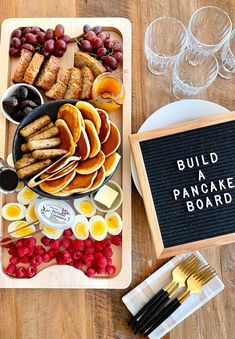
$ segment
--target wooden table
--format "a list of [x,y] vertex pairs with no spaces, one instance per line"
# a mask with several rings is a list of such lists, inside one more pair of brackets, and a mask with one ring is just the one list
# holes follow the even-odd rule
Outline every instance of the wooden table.
[[[129,313],[121,301],[121,297],[155,270],[161,263],[157,262],[155,257],[142,200],[133,186],[133,278],[131,286],[126,290],[107,291],[103,290],[94,291],[72,290],[0,290],[0,339],[7,339],[87,339],[122,339],[135,337],[125,323],[129,318]],[[117,1],[109,0],[96,1],[92,0],[77,1],[73,0],[42,0],[38,1],[26,0],[0,0],[0,15],[1,21],[9,17],[66,17],[121,16],[129,18],[133,24],[133,132],[136,132],[145,119],[158,108],[175,100],[171,92],[171,81],[169,76],[154,76],[147,70],[146,61],[143,50],[144,33],[148,24],[154,19],[161,16],[173,16],[187,24],[191,14],[198,8],[209,4],[206,0],[180,0],[176,1],[166,0],[121,0]],[[166,337],[170,339],[196,339],[200,338],[231,339],[235,338],[235,244],[201,251],[211,264],[215,266],[225,285],[225,291],[181,324]],[[218,77],[214,83],[201,98],[213,101],[234,110],[234,81],[225,81]],[[235,23],[235,9],[233,0],[210,0],[209,5],[217,5],[229,13],[231,18]]]

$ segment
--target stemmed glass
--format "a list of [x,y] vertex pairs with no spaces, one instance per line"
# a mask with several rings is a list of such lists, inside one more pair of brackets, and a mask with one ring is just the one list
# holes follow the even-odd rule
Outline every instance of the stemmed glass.
[[234,29],[231,34],[230,38],[226,42],[223,48],[221,56],[221,61],[220,65],[219,74],[222,77],[226,79],[231,79],[235,77],[235,29]]
[[187,41],[187,31],[184,25],[178,20],[174,18],[168,17],[161,17],[152,22],[148,27],[145,36],[145,54],[148,61],[148,67],[151,72],[155,74],[163,74],[168,71],[168,67],[174,63],[178,54],[186,47]]

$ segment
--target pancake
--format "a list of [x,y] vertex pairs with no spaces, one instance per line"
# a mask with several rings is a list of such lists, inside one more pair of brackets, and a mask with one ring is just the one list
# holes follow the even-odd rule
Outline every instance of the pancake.
[[59,191],[61,192],[53,193],[54,196],[65,197],[72,195],[73,194],[69,192],[65,192]]
[[121,156],[116,152],[114,153],[108,157],[106,157],[105,161],[104,166],[106,173],[106,177],[107,177],[113,173],[116,169],[120,160]]
[[99,137],[95,128],[94,124],[89,120],[86,119],[84,120],[85,124],[85,130],[89,140],[90,146],[90,151],[89,158],[93,158],[94,157],[99,153],[101,146],[100,142]]
[[76,173],[75,171],[71,171],[73,172],[69,173],[61,178],[55,180],[49,181],[45,181],[38,186],[44,191],[51,194],[56,193],[60,191],[69,184],[71,180],[73,180],[74,177]]
[[97,172],[97,174],[94,181],[93,182],[92,186],[87,190],[82,193],[90,192],[97,189],[101,186],[104,181],[106,176],[106,173],[103,165]]
[[79,162],[79,163],[75,170],[78,174],[80,174],[84,175],[92,173],[96,171],[103,165],[105,160],[105,156],[103,152],[101,151],[95,156],[97,157],[87,159],[87,160]]
[[78,101],[75,106],[79,109],[82,115],[83,119],[87,119],[92,121],[95,126],[96,129],[98,134],[99,134],[101,126],[101,119],[97,111],[90,103],[83,101]]
[[81,131],[81,119],[82,117],[80,112],[78,108],[73,105],[69,104],[65,104],[61,106],[58,112],[57,119],[61,119],[65,121],[69,128],[73,137],[74,142],[76,143],[79,139]]
[[98,114],[99,113],[101,120],[101,126],[99,136],[100,142],[103,143],[107,140],[110,133],[110,122],[109,117],[106,111],[105,111],[101,109],[97,109]]
[[105,155],[107,157],[114,153],[118,148],[120,146],[121,140],[120,133],[117,127],[114,123],[110,121],[110,133],[108,139],[101,145],[101,149]]
[[[78,163],[77,161],[73,161],[66,166],[57,172],[46,181],[50,181],[55,180],[64,176],[73,171],[76,167]],[[42,179],[49,177],[51,174],[44,172],[41,176]]]
[[71,161],[76,161],[80,160],[80,157],[76,156],[70,156],[68,157],[67,157],[57,162],[57,163],[50,167],[50,169],[45,172],[48,173],[54,173],[60,170],[66,166],[67,167]]
[[61,140],[60,148],[65,150],[69,152],[72,156],[74,154],[76,145],[75,145],[72,134],[67,124],[64,120],[60,119],[58,119],[55,123],[55,124],[59,129],[59,133]]
[[90,152],[90,145],[89,140],[84,128],[82,126],[81,131],[80,138],[78,141],[77,146],[76,144],[75,155],[80,156],[82,161],[86,160],[89,156]]
[[76,173],[76,174],[72,181],[63,189],[63,193],[69,192],[70,193],[80,193],[90,188],[95,179],[97,175],[97,172],[92,173],[87,175],[81,175]]

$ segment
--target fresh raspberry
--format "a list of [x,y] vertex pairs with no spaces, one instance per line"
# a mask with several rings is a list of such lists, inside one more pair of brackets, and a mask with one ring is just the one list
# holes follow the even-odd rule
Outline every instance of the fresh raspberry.
[[94,267],[88,267],[86,271],[86,275],[89,277],[93,277],[96,273],[96,271]]
[[113,258],[110,257],[106,258],[107,262],[107,266],[111,266],[112,264],[112,259]]
[[14,276],[15,270],[16,270],[16,266],[12,264],[9,264],[5,269],[5,273],[9,275],[10,276]]
[[104,248],[102,252],[102,253],[105,258],[112,257],[113,253],[112,249],[110,247],[108,248]]
[[9,261],[12,265],[16,265],[19,261],[19,258],[14,256],[10,257]]
[[57,264],[58,264],[62,265],[66,263],[65,259],[62,253],[60,251],[56,256],[56,260]]
[[73,256],[76,251],[73,247],[69,247],[68,250],[72,257],[73,257]]
[[50,246],[51,239],[47,238],[49,237],[43,236],[41,239],[41,243],[45,246]]
[[93,242],[92,239],[88,238],[89,239],[84,240],[84,247],[88,247],[88,248],[93,246]]
[[30,251],[26,254],[30,257],[33,256],[34,252],[34,247],[30,247],[29,250]]
[[48,262],[52,260],[52,257],[47,253],[43,253],[42,256],[43,262]]
[[67,237],[65,238],[72,236],[73,233],[71,229],[66,229],[65,231],[64,229],[63,236],[63,237]]
[[111,239],[112,244],[116,246],[120,246],[122,243],[122,237],[119,235],[114,235]]
[[107,265],[106,270],[108,274],[108,275],[112,275],[116,272],[116,268],[113,266],[108,266]]
[[51,248],[55,249],[59,249],[60,245],[60,244],[59,240],[53,240],[55,239],[51,240],[50,245]]
[[96,266],[101,267],[103,268],[107,266],[107,259],[106,258],[102,256],[103,257],[98,258],[96,261]]
[[16,277],[21,278],[25,277],[26,273],[26,271],[25,267],[21,266],[17,268],[16,271]]
[[86,247],[84,250],[84,254],[94,254],[95,251],[93,247]]
[[61,252],[64,258],[66,264],[67,263],[68,264],[72,262],[72,259],[70,254],[68,250],[65,250]]
[[96,272],[99,274],[105,274],[106,272],[106,268],[104,267],[96,267]]
[[29,249],[27,247],[23,246],[22,246],[18,248],[17,251],[19,257],[22,257],[26,255],[29,251]]
[[17,248],[24,246],[24,239],[19,239],[21,240],[17,240],[15,246]]
[[82,248],[84,244],[83,240],[78,239],[75,239],[74,241],[73,239],[72,246],[75,250],[78,250]]
[[102,241],[104,249],[105,248],[109,248],[111,246],[111,242],[110,238],[107,238]]
[[82,260],[78,259],[79,260],[75,260],[73,263],[73,266],[78,269],[82,269],[83,265]]
[[73,259],[76,260],[82,258],[82,254],[83,255],[81,251],[75,251],[72,256],[73,256]]
[[29,248],[30,248],[34,247],[36,243],[36,239],[33,237],[29,237],[28,239],[27,237],[24,241],[24,245]]
[[94,258],[95,262],[98,258],[104,257],[103,256],[101,252],[95,252],[94,254]]
[[85,266],[86,265],[90,265],[94,260],[94,255],[92,254],[87,254],[89,255],[84,255],[82,256],[82,260]]
[[24,255],[26,256],[21,257],[19,260],[20,263],[29,263],[30,259],[28,255]]
[[94,246],[95,252],[101,252],[103,248],[103,243],[100,241],[95,241]]
[[9,255],[16,256],[18,256],[17,249],[14,247],[10,248],[8,251]]
[[47,253],[49,254],[52,259],[55,258],[58,253],[59,253],[58,249],[54,250],[56,249],[49,249]]
[[42,246],[35,246],[34,250],[34,254],[37,255],[41,255],[45,253],[46,251],[44,247]]
[[[5,244],[1,244],[2,247],[7,248],[12,248],[14,245],[13,241],[12,243],[4,245]],[[4,239],[0,242],[3,243],[13,240],[11,239],[13,238],[8,238],[10,237]]]
[[29,266],[26,270],[26,276],[27,278],[31,278],[36,275],[36,267],[32,266]]
[[60,246],[64,248],[65,249],[69,248],[70,247],[72,243],[72,239],[68,238],[62,238],[60,242]]
[[35,267],[41,264],[43,260],[42,257],[43,256],[37,255],[33,257],[30,261],[30,265]]

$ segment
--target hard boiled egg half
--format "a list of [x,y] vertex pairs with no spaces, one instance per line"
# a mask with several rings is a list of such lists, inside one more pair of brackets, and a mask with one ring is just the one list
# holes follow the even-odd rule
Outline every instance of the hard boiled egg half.
[[63,231],[61,230],[54,229],[44,224],[40,224],[40,229],[42,229],[42,234],[43,234],[47,237],[51,239],[54,239],[55,240],[61,237],[63,233]]
[[74,200],[74,206],[77,211],[81,214],[87,217],[91,217],[95,215],[96,213],[96,209],[92,201],[89,197],[82,197],[84,198],[79,198]]
[[93,239],[99,241],[100,241],[106,238],[107,234],[107,224],[105,220],[102,216],[96,215],[98,216],[93,216],[89,221],[89,227],[90,233]]
[[75,221],[73,227],[72,225],[72,230],[76,238],[79,239],[84,240],[88,238],[89,234],[89,223],[87,218],[83,215],[76,215],[75,217]]
[[26,213],[26,207],[21,204],[17,203],[8,203],[4,205],[1,212],[3,218],[10,221],[16,220],[20,220],[24,218]]
[[18,194],[17,195],[17,201],[20,203],[24,205],[28,205],[40,195],[37,194],[26,186],[21,190],[20,190]]
[[25,217],[27,222],[30,223],[38,221],[38,218],[35,212],[35,210],[36,200],[35,200],[31,202],[27,208],[26,212],[26,216]]
[[107,222],[108,233],[112,235],[118,235],[122,230],[122,226],[123,226],[121,217],[120,216],[118,213],[110,211],[105,216],[106,224]]
[[23,237],[27,237],[31,235],[31,234],[35,232],[35,228],[34,225],[32,225],[25,227],[25,226],[29,224],[25,221],[14,221],[8,225],[8,232],[11,232],[16,231],[10,235],[16,238]]

